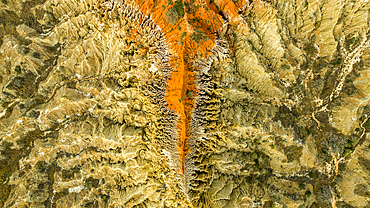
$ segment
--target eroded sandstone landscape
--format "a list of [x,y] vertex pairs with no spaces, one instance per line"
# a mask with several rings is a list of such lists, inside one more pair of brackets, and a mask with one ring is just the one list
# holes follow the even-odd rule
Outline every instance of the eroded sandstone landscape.
[[246,208],[250,207],[281,208],[328,208],[370,207],[370,33],[370,2],[366,0],[228,0],[149,0],[0,0],[0,207],[115,207],[136,208],[143,207]]

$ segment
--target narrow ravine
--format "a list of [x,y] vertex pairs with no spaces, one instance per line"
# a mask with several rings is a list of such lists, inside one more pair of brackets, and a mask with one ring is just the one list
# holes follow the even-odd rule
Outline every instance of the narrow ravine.
[[[170,43],[171,61],[171,66],[173,70],[171,73],[171,79],[167,81],[168,85],[165,98],[168,104],[170,109],[178,114],[179,118],[177,122],[178,141],[177,148],[179,159],[180,173],[184,175],[186,170],[184,160],[189,152],[187,144],[188,139],[191,135],[190,123],[192,110],[194,106],[194,102],[197,92],[195,84],[195,71],[192,60],[205,58],[211,55],[210,49],[215,46],[216,31],[223,26],[224,22],[220,13],[225,14],[232,19],[237,16],[236,7],[233,1],[205,1],[181,0],[173,1],[135,1],[139,6],[142,13],[150,13],[155,23],[159,25],[165,35],[166,41]],[[237,5],[241,7],[242,1]]]

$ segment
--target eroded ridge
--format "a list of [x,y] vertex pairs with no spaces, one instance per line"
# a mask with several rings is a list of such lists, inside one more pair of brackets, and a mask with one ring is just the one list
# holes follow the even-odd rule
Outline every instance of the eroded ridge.
[[[6,184],[0,186],[0,205],[5,207],[30,206],[42,207],[46,206],[69,207],[80,206],[113,207],[157,207],[164,204],[171,207],[187,207],[191,206],[182,190],[178,189],[178,180],[170,166],[171,161],[161,151],[164,142],[175,137],[170,130],[176,128],[175,115],[171,113],[165,100],[166,81],[170,76],[169,54],[160,29],[148,16],[144,15],[128,2],[108,1],[64,1],[53,0],[44,2],[49,11],[44,11],[42,6],[38,9],[47,14],[42,26],[48,30],[42,33],[24,24],[17,25],[17,34],[8,34],[2,41],[0,56],[1,66],[9,59],[13,60],[9,67],[16,70],[1,73],[5,80],[2,84],[1,103],[0,143],[4,148],[0,156],[17,163],[1,163],[0,174],[15,174],[14,178]],[[9,150],[17,154],[8,155]],[[20,8],[23,4],[14,6]]]
[[184,1],[178,0],[176,1],[160,1],[156,2],[148,1],[136,1],[142,12],[150,14],[152,19],[161,27],[167,41],[171,43],[170,47],[172,55],[171,60],[171,65],[174,69],[168,82],[166,93],[166,100],[169,104],[169,108],[179,115],[178,122],[178,136],[179,140],[173,150],[172,154],[179,158],[179,172],[184,175],[186,168],[184,164],[184,159],[189,151],[187,143],[192,134],[192,130],[190,126],[192,115],[192,110],[194,107],[194,99],[198,93],[198,89],[195,85],[197,67],[194,67],[193,59],[205,60],[216,52],[211,50],[216,46],[216,36],[215,32],[224,26],[224,22],[223,18],[219,13],[224,15],[236,25],[242,20],[237,13],[237,8],[244,4],[240,1],[237,6],[231,1],[192,1],[188,0]]
[[172,0],[165,1],[47,0],[1,0],[0,5],[0,181],[0,207],[192,207],[196,208],[275,207],[369,207],[370,143],[370,46],[369,21],[370,1],[319,0],[223,1],[194,1]]

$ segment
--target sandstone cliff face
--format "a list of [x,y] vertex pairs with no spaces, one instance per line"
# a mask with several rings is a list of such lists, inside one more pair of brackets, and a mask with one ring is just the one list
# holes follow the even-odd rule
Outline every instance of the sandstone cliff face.
[[370,82],[369,13],[370,1],[293,1],[289,0],[269,1],[145,1],[61,0],[29,1],[1,0],[0,5],[0,87],[0,206],[5,207],[270,207],[370,207],[370,119]]

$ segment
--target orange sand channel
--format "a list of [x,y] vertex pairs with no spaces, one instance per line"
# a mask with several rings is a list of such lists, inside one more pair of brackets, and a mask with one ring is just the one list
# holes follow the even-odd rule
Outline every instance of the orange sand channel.
[[[209,50],[216,44],[214,43],[215,37],[214,32],[221,28],[223,24],[222,17],[217,13],[221,10],[228,14],[231,18],[237,15],[235,4],[230,0],[217,0],[210,4],[210,0],[205,1],[197,0],[170,0],[172,1],[135,0],[135,4],[139,5],[141,12],[146,15],[150,14],[155,23],[159,25],[167,40],[170,44],[170,51],[172,55],[170,63],[174,70],[171,74],[171,79],[169,80],[165,98],[169,105],[170,109],[178,113],[180,116],[178,123],[179,137],[178,149],[180,157],[180,173],[185,174],[184,160],[189,151],[187,145],[188,139],[191,135],[190,127],[191,113],[194,106],[194,101],[197,91],[194,82],[196,77],[194,73],[195,69],[192,66],[192,61],[196,57],[206,57],[210,55]],[[184,10],[183,17],[175,19],[168,16],[178,10],[173,9],[180,4]],[[194,36],[201,34],[202,38],[194,38]],[[167,13],[172,7],[172,12]]]

